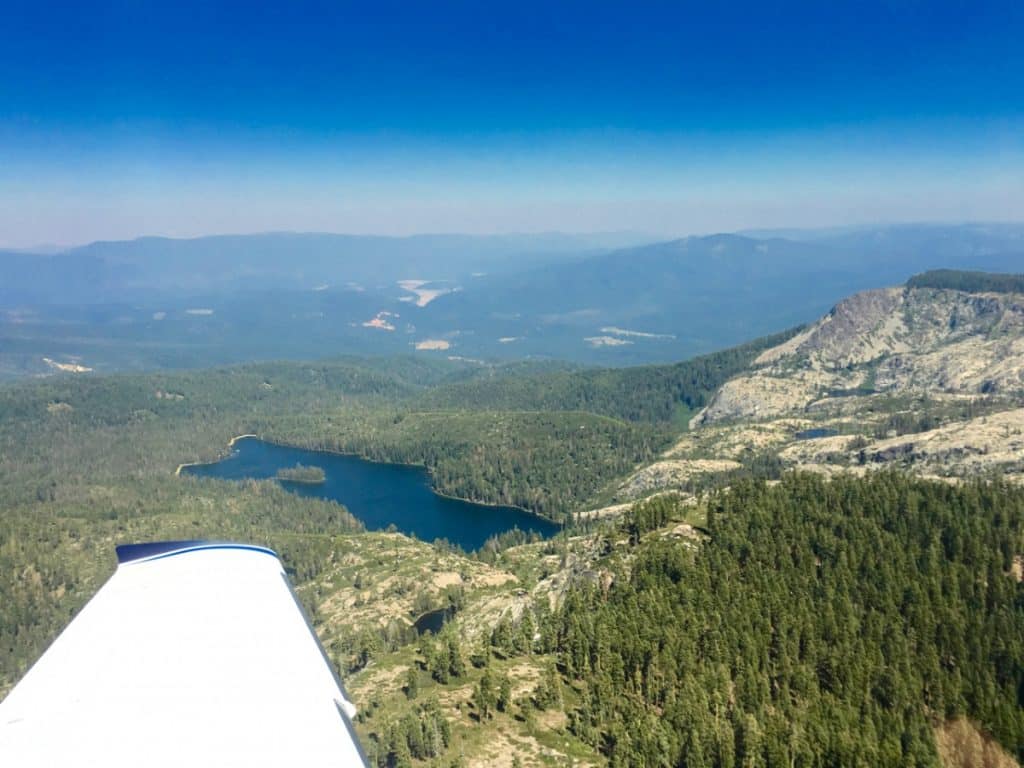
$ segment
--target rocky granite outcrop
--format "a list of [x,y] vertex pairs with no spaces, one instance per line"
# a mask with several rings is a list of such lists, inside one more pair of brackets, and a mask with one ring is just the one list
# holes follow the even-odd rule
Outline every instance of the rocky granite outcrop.
[[881,392],[890,394],[932,392],[958,394],[1024,393],[1024,296],[1017,294],[981,294],[921,288],[887,288],[858,294],[839,303],[829,314],[792,339],[759,355],[751,372],[727,382],[690,425],[694,426],[735,419],[767,419],[804,413],[823,400]]

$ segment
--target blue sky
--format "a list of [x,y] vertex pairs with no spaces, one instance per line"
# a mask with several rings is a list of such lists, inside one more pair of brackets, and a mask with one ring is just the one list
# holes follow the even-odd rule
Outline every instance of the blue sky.
[[894,2],[460,3],[192,3],[100,2],[85,4],[3,2],[0,30],[0,246],[79,242],[144,234],[189,235],[290,229],[389,233],[629,229],[674,234],[769,226],[813,226],[889,220],[1024,220],[1024,4],[1017,2]]

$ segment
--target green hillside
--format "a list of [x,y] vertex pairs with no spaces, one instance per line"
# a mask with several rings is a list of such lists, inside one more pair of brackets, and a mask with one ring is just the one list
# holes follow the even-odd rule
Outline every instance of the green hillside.
[[[996,482],[977,482],[958,487],[886,473],[829,481],[811,475],[789,474],[777,485],[741,481],[696,510],[669,496],[638,504],[620,521],[585,537],[513,548],[499,555],[496,564],[517,576],[501,587],[488,587],[477,563],[459,593],[462,609],[437,639],[405,637],[394,622],[376,636],[329,619],[331,607],[389,576],[394,565],[352,571],[343,565],[324,579],[325,633],[347,659],[355,657],[348,682],[363,710],[358,726],[375,766],[468,760],[473,765],[513,756],[523,764],[742,766],[942,766],[936,734],[971,721],[1013,755],[1024,756],[1024,613],[1020,608],[1021,583],[1013,565],[1024,547],[1024,489]],[[420,582],[451,562],[429,568],[422,553],[396,542],[390,546],[402,553],[403,579],[415,581],[414,557],[422,562]],[[421,723],[440,701],[445,704],[445,738],[424,742]],[[384,595],[361,606],[362,616],[387,616]],[[567,578],[570,586],[553,612],[549,600]],[[989,762],[946,765],[1004,765],[990,747]],[[702,520],[701,534],[688,525]]]
[[606,369],[560,370],[532,374],[518,371],[516,366],[496,369],[491,374],[429,391],[416,401],[421,407],[460,410],[573,410],[586,411],[632,422],[673,423],[684,428],[687,416],[703,407],[711,396],[726,380],[747,369],[760,352],[783,342],[802,330],[798,327],[783,332],[763,337],[739,346],[669,365]]
[[708,503],[708,539],[697,549],[654,535],[633,549],[624,573],[606,593],[583,583],[568,596],[556,618],[559,666],[582,703],[570,714],[570,730],[606,754],[612,765],[846,765],[901,766],[937,764],[932,725],[964,714],[977,721],[1020,759],[1024,754],[1024,613],[1021,609],[1022,585],[1011,573],[1014,554],[1024,550],[1024,489],[995,482],[952,487],[881,473],[865,479],[841,478],[829,482],[810,475],[788,475],[777,487],[743,482]]

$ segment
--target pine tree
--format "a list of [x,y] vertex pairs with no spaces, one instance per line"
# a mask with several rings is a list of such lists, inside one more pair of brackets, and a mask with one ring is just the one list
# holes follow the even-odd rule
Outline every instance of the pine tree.
[[486,669],[476,687],[473,696],[473,703],[477,710],[479,715],[480,723],[492,717],[492,711],[496,702],[496,694],[494,680],[490,669]]
[[405,692],[408,699],[413,700],[417,698],[419,689],[418,684],[418,673],[414,665],[408,668],[406,675],[406,681]]
[[504,712],[508,712],[511,704],[512,694],[512,688],[510,679],[507,674],[503,674],[500,679],[498,692],[496,701],[496,705],[499,711]]

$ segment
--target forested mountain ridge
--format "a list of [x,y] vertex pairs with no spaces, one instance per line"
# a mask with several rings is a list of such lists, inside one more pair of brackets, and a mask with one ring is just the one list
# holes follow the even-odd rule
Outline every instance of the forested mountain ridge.
[[525,372],[515,366],[491,368],[483,375],[425,393],[415,402],[418,407],[454,410],[581,410],[636,422],[685,424],[691,414],[703,407],[722,382],[747,369],[761,352],[789,339],[802,329],[794,328],[734,347],[675,364],[608,369],[585,369]]

